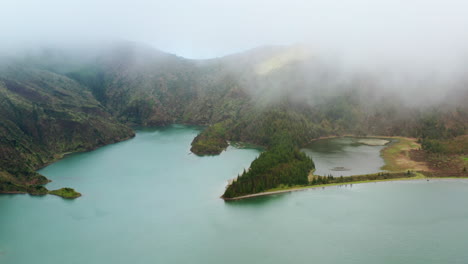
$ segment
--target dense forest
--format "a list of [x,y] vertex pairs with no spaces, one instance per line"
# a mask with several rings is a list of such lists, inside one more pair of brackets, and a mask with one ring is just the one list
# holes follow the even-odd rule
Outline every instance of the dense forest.
[[[288,187],[294,187],[298,189],[306,187],[320,186],[325,185],[336,184],[343,185],[356,183],[361,182],[378,181],[382,181],[394,179],[406,179],[416,177],[417,173],[409,170],[405,172],[383,172],[371,174],[360,175],[346,176],[335,177],[331,175],[325,176],[313,175],[311,180],[310,180],[305,183],[290,185],[284,184],[280,184],[275,187],[280,189],[272,189],[271,192],[278,191],[287,191],[294,190]],[[253,190],[252,192],[234,195],[235,196],[228,196],[224,195],[222,198],[228,201],[233,200],[245,198],[250,197],[247,195],[260,193]],[[227,191],[231,192],[230,189],[232,185],[229,185]]]
[[270,148],[265,152],[261,153],[259,157],[252,162],[250,169],[239,176],[228,186],[222,198],[228,198],[261,192],[282,185],[291,186],[308,184],[308,175],[315,167],[313,161],[303,153],[299,151],[289,135],[285,133],[276,135]]
[[[453,151],[456,149],[444,150],[445,142],[467,134],[468,125],[468,90],[462,80],[442,98],[427,104],[407,102],[405,98],[380,87],[377,77],[367,74],[345,75],[340,70],[313,57],[290,57],[286,60],[276,60],[296,47],[274,47],[262,48],[211,60],[188,60],[140,44],[125,42],[91,49],[41,49],[2,59],[0,66],[0,192],[27,192],[48,182],[46,178],[34,172],[39,168],[61,157],[67,152],[84,151],[132,137],[134,126],[160,126],[176,123],[199,125],[207,127],[193,140],[191,151],[198,155],[217,155],[228,146],[228,141],[240,141],[263,146],[268,150],[251,165],[267,163],[260,171],[247,172],[239,178],[252,179],[252,173],[266,175],[267,170],[274,170],[277,178],[258,180],[263,186],[255,185],[256,190],[272,188],[276,184],[296,184],[304,174],[302,170],[295,172],[289,163],[308,168],[307,162],[296,149],[319,137],[344,134],[365,135],[409,136],[423,139],[423,149],[440,152]],[[276,143],[276,138],[286,132],[289,143],[288,147]],[[279,168],[274,165],[276,159],[290,159]],[[433,85],[429,78],[419,86]],[[248,191],[238,189],[238,194]],[[455,151],[466,151],[464,147]]]

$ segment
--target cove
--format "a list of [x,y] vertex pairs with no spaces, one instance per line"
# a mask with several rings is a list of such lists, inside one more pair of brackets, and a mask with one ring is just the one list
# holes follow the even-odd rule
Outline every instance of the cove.
[[239,149],[231,147],[220,155],[213,157],[198,157],[189,153],[190,143],[199,131],[190,127],[172,126],[167,128],[139,130],[135,138],[85,153],[74,154],[41,170],[44,175],[53,180],[47,187],[72,186],[84,195],[76,200],[66,200],[56,196],[0,195],[0,263],[11,264],[38,263],[246,263],[467,263],[468,209],[459,202],[468,199],[468,180],[439,180],[374,183],[331,187],[225,203],[220,197],[228,180],[247,168],[259,152],[254,149]]
[[381,167],[385,165],[384,161],[380,155],[380,151],[386,146],[372,146],[359,143],[359,138],[343,137],[338,138],[322,139],[312,142],[306,149],[305,147],[302,151],[312,158],[316,166],[314,174],[324,176],[331,175],[335,177],[357,175],[377,173],[381,171]]

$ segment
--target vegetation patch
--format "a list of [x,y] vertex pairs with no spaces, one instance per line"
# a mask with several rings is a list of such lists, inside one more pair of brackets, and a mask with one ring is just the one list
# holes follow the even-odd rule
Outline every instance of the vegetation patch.
[[211,126],[201,133],[193,140],[192,144],[191,151],[197,155],[201,156],[206,155],[215,155],[219,154],[228,147],[228,143],[226,139],[226,129],[222,123],[218,123]]
[[69,199],[73,199],[77,198],[81,196],[81,193],[77,192],[72,188],[61,188],[61,189],[49,191],[48,193],[50,194],[59,196],[63,198]]
[[223,196],[227,199],[250,194],[261,192],[280,186],[288,186],[303,185],[308,183],[308,178],[309,172],[315,168],[313,161],[305,154],[299,151],[294,145],[289,137],[285,135],[280,135],[275,140],[275,144],[252,162],[250,169],[241,175],[228,186]]
[[428,152],[434,153],[445,154],[452,154],[463,155],[468,152],[468,134],[448,139],[431,139],[427,138],[421,140],[422,144],[422,149]]
[[27,188],[27,192],[32,195],[45,195],[49,193],[49,191],[43,186],[39,185],[36,185],[32,186],[28,186]]
[[467,162],[461,159],[459,155],[451,154],[442,154],[426,152],[427,151],[414,151],[410,154],[414,160],[421,160],[426,161],[429,167],[429,171],[424,172],[426,176],[431,177],[468,177],[468,173],[467,170],[468,166]]
[[421,139],[422,145],[422,150],[418,151],[413,151],[411,154],[413,159],[426,161],[429,167],[430,171],[426,173],[428,176],[435,177],[467,177],[468,175],[467,169],[468,165],[466,154],[468,150],[468,135],[456,136],[458,137],[439,139],[425,138]]
[[412,160],[410,154],[411,151],[420,149],[420,144],[416,143],[416,139],[399,137],[394,139],[394,141],[381,151],[381,155],[385,161],[385,165],[380,169],[388,171],[405,171],[410,170],[427,171],[429,170],[425,162]]
[[426,177],[419,172],[407,171],[408,172],[379,173],[363,175],[357,175],[345,177],[321,176],[314,176],[313,180],[306,185],[297,185],[291,186],[282,184],[274,188],[259,193],[241,196],[230,198],[223,197],[223,199],[228,200],[236,200],[268,195],[283,193],[308,189],[315,188],[332,186],[348,184],[355,184],[375,182],[393,181],[404,180],[410,180],[423,179]]

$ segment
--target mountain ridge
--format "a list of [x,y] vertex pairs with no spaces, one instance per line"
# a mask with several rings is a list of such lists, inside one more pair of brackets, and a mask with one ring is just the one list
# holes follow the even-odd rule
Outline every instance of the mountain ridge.
[[59,153],[89,150],[99,146],[123,140],[133,136],[132,126],[160,126],[175,123],[182,123],[208,126],[192,143],[192,151],[199,155],[216,155],[227,147],[227,141],[243,141],[267,147],[272,146],[274,136],[286,132],[296,146],[303,146],[316,137],[349,133],[361,135],[372,134],[421,137],[426,135],[424,131],[432,131],[429,137],[448,138],[467,133],[468,111],[463,99],[468,97],[465,83],[460,83],[461,90],[452,95],[460,101],[451,105],[441,102],[432,106],[409,105],[396,94],[381,94],[375,79],[343,74],[342,70],[314,56],[303,59],[282,60],[261,74],[254,71],[259,64],[298,48],[285,46],[253,50],[207,61],[186,59],[135,43],[124,43],[93,51],[75,51],[71,53],[51,50],[2,63],[0,67],[0,111],[1,137],[0,192],[12,191],[12,183],[24,191],[30,185],[44,184],[47,180],[33,171],[55,159]]

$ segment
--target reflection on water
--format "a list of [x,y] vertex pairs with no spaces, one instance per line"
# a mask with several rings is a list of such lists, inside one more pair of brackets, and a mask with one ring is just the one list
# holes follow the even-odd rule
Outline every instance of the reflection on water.
[[[191,141],[199,132],[191,128],[177,126],[163,129],[139,131],[134,139],[95,150],[70,156],[40,171],[54,181],[46,186],[52,189],[71,185],[84,195],[72,201],[49,195],[41,197],[25,195],[0,195],[0,263],[11,264],[37,263],[58,264],[103,264],[153,263],[236,264],[240,263],[275,264],[289,263],[300,264],[312,263],[329,264],[382,264],[405,263],[417,264],[468,263],[467,239],[468,235],[468,209],[462,202],[468,200],[468,181],[425,181],[360,184],[320,188],[226,203],[219,197],[224,190],[226,181],[246,168],[260,152],[256,150],[229,148],[219,156],[203,157],[188,155]],[[349,146],[337,144],[336,149],[347,152],[362,146]]]
[[273,195],[263,196],[251,197],[253,198],[239,200],[227,201],[225,203],[226,206],[233,207],[255,207],[268,204],[273,203],[280,200],[284,198],[284,196],[292,194],[289,192],[285,193],[282,193]]
[[303,149],[306,154],[312,158],[316,166],[315,174],[325,176],[332,175],[336,177],[363,174],[368,174],[383,171],[379,169],[384,165],[384,161],[380,155],[380,151],[386,146],[371,146],[360,143],[358,138],[343,137],[345,138],[337,138],[318,140],[311,143],[308,147]]

